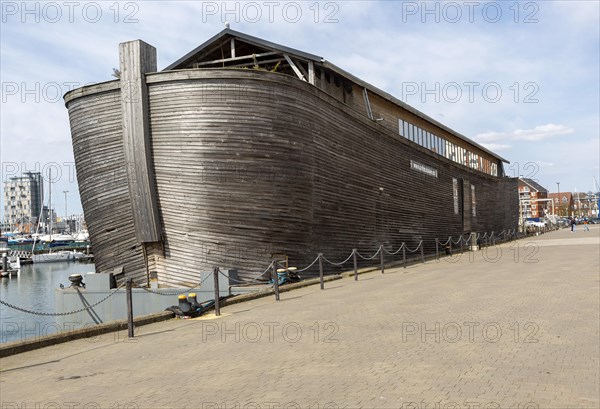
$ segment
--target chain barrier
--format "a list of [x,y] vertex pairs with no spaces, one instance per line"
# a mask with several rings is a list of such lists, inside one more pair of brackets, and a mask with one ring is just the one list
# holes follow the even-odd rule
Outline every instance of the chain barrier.
[[364,260],[373,260],[380,252],[382,248],[382,246],[380,246],[377,251],[373,256],[369,257],[366,257],[362,256],[357,250],[356,254]]
[[296,270],[297,273],[302,272],[303,272],[309,269],[316,263],[317,263],[320,258],[320,256],[317,256],[313,262],[307,267],[303,268],[305,269],[300,269]]
[[452,237],[450,236],[446,242],[443,242],[439,241],[439,243],[442,247],[443,246],[450,244],[451,240],[452,242]]
[[414,250],[410,250],[410,248],[406,247],[406,250],[410,252],[410,253],[414,253],[418,251],[421,247],[423,244],[423,242],[422,239],[419,243],[419,244]]
[[10,308],[26,313],[35,315],[46,316],[64,316],[71,315],[85,311],[91,309],[105,301],[113,295],[126,284],[123,283],[111,292],[105,297],[97,302],[84,308],[77,310],[69,312],[53,313],[40,312],[29,310],[13,305],[2,300],[0,300],[0,304],[2,304]]
[[[255,283],[260,284],[265,284],[268,282],[266,281],[262,281],[255,279],[245,281],[237,280],[228,276],[225,274],[219,269],[218,270],[218,274],[222,275],[222,276],[227,278],[235,283],[244,284],[251,284]],[[268,268],[269,269],[272,267],[273,263],[271,263]],[[266,271],[262,273],[264,274]]]
[[405,243],[402,243],[402,244],[399,249],[395,252],[391,252],[387,251],[383,246],[383,251],[387,254],[392,256],[397,254],[405,247]]
[[155,291],[151,289],[141,286],[134,281],[132,281],[132,283],[136,288],[140,288],[146,292],[151,293],[156,295],[167,296],[171,296],[180,295],[197,288],[207,279],[213,275],[211,275],[210,274],[205,277],[197,284],[192,287],[189,287],[181,291],[177,292],[172,292],[168,293]]
[[344,264],[350,260],[353,256],[354,255],[354,251],[353,251],[348,258],[347,258],[343,261],[339,263],[336,263],[329,260],[324,256],[322,256],[323,260],[330,264],[338,266],[340,266]]
[[[471,244],[474,237],[477,243],[481,243],[487,239],[491,245],[496,245],[496,241],[499,239],[506,241],[514,237],[519,237],[519,233],[516,229],[508,230],[504,229],[499,233],[496,234],[493,230],[490,234],[490,232],[481,233],[469,234],[467,240],[461,235],[457,241],[454,241],[451,236],[444,242],[443,242],[436,238],[436,246],[443,247],[449,245],[455,245],[460,244],[467,245]],[[408,249],[408,247],[407,250],[412,251]]]

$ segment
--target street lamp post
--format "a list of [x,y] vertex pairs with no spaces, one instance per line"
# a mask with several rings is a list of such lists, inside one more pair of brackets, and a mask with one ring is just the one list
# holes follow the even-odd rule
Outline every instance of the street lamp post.
[[558,208],[559,216],[561,216],[560,212],[561,206],[560,189],[560,182],[556,182],[557,186],[557,194],[559,202],[558,203]]
[[[69,191],[67,190],[63,191],[63,192],[65,196],[65,230],[67,230],[68,224],[68,220],[67,203],[67,195]],[[69,229],[68,229],[69,231],[71,230]]]

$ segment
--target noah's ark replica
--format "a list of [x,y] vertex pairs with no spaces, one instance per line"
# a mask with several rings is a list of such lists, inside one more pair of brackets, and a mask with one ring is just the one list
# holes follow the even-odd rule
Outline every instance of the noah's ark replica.
[[120,79],[77,88],[64,96],[69,115],[81,199],[99,273],[121,271],[141,284],[156,276],[161,287],[197,284],[201,273],[215,266],[238,269],[241,277],[258,277],[274,258],[286,256],[292,266],[304,267],[322,252],[329,260],[341,261],[355,248],[363,254],[373,254],[381,244],[392,251],[404,243],[413,248],[423,239],[426,253],[435,251],[435,239],[475,232],[498,232],[516,228],[518,215],[517,180],[504,175],[505,159],[404,103],[317,56],[226,29],[161,71],[157,70],[155,48],[139,40],[120,44]]

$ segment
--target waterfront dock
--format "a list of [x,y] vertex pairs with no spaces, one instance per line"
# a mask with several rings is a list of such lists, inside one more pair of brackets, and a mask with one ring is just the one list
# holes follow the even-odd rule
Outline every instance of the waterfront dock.
[[317,284],[281,294],[281,302],[268,297],[224,307],[219,318],[211,315],[189,320],[171,320],[137,328],[135,338],[127,340],[127,331],[66,343],[4,358],[0,362],[0,396],[2,407],[109,407],[154,408],[173,407],[208,408],[389,408],[600,408],[600,226],[592,225],[589,232],[561,230],[425,263],[361,274],[357,282],[350,277],[326,283],[324,291]]

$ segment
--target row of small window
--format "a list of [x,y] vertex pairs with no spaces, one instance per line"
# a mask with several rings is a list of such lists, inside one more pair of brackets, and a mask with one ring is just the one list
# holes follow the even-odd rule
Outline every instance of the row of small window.
[[494,176],[498,176],[498,169],[496,164],[449,141],[404,120],[399,119],[399,131],[400,135],[413,142],[455,162]]

